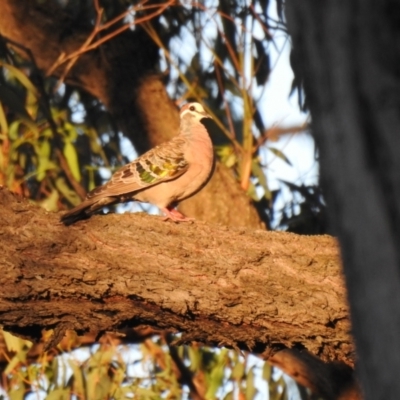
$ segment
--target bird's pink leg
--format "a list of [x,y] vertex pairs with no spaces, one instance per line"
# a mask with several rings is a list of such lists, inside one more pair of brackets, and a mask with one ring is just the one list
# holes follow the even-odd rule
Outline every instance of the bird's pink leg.
[[170,219],[175,222],[183,222],[194,221],[194,218],[189,218],[185,216],[177,210],[174,208],[170,206],[169,206],[165,208],[161,208],[161,211],[163,211],[166,217],[162,220],[166,220]]

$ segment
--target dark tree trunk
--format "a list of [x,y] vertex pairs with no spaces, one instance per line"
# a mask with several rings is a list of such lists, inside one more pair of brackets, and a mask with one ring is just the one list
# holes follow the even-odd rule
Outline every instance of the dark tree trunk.
[[399,399],[400,388],[398,374],[400,367],[400,138],[400,3],[382,0],[337,1],[291,0],[287,2],[288,27],[293,41],[293,62],[297,76],[304,80],[304,86],[313,121],[313,128],[321,155],[322,182],[329,208],[331,222],[336,231],[340,241],[349,296],[353,328],[359,360],[358,369],[366,399],[376,400]]

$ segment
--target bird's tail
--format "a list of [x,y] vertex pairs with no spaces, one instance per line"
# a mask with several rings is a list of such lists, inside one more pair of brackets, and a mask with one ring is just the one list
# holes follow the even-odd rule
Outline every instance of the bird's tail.
[[105,206],[114,204],[116,201],[116,199],[111,197],[103,197],[99,198],[94,197],[92,198],[87,198],[80,204],[64,214],[59,220],[67,226],[72,224],[80,220],[89,218],[93,214],[100,209]]

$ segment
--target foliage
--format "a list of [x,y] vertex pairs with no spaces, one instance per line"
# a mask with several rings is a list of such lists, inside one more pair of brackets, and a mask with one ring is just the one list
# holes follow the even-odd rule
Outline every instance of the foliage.
[[[22,70],[6,62],[1,62],[3,74],[0,78],[0,124],[1,128],[0,183],[19,193],[40,202],[47,210],[56,211],[60,206],[59,198],[67,200],[72,205],[78,204],[85,194],[85,190],[90,190],[100,183],[98,171],[100,167],[108,167],[125,161],[115,143],[110,141],[110,137],[117,136],[111,129],[106,112],[98,105],[92,113],[97,115],[97,126],[83,122],[78,123],[73,119],[74,110],[82,106],[77,101],[75,95],[66,89],[63,97],[58,92],[50,99],[48,94],[54,91],[55,81],[50,79],[44,82],[36,75],[37,71],[33,70],[31,80]],[[102,138],[98,135],[107,130],[107,136]]]
[[54,399],[68,399],[72,398],[93,400],[138,398],[151,400],[163,398],[172,399],[190,398],[219,399],[257,399],[269,392],[269,400],[283,400],[288,399],[286,385],[283,376],[267,363],[249,356],[248,354],[242,355],[232,350],[223,349],[218,351],[197,345],[176,347],[171,344],[172,336],[145,339],[140,345],[122,345],[119,339],[109,336],[103,339],[99,345],[88,347],[82,347],[78,350],[70,351],[76,345],[77,337],[71,332],[59,347],[47,353],[40,353],[33,359],[32,343],[3,332],[5,347],[3,354],[6,360],[2,375],[2,386],[11,400],[25,399],[29,394],[34,394],[37,398]]
[[313,186],[297,185],[290,182],[282,181],[282,183],[290,189],[293,195],[293,200],[287,203],[282,210],[281,225],[283,227],[287,227],[287,230],[299,234],[323,234],[328,233],[326,210],[326,207],[320,186]]

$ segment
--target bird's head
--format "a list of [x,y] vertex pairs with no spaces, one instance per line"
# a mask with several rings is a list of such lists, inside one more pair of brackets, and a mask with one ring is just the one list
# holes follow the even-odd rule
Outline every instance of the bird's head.
[[180,112],[180,116],[181,120],[188,118],[192,119],[193,118],[197,121],[199,121],[204,118],[211,118],[211,117],[205,110],[203,106],[199,103],[195,102],[191,102],[191,103],[186,104],[181,108]]

